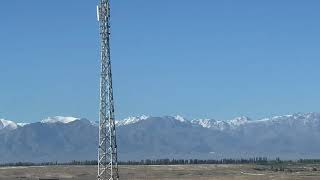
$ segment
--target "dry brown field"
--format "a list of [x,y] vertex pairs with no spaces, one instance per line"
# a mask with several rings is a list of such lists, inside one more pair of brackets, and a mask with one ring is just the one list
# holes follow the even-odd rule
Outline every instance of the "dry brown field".
[[[242,165],[188,165],[182,166],[179,165],[175,166],[120,166],[120,179],[123,180],[278,180],[276,179],[285,180],[320,180],[320,165],[289,166],[283,171],[272,170],[270,166]],[[31,180],[48,179],[71,180],[96,180],[96,172],[97,168],[94,166],[50,166],[46,167],[0,167],[0,180]]]

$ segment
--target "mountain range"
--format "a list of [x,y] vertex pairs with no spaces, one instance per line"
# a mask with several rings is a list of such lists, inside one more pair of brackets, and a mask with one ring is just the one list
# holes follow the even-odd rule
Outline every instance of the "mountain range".
[[[181,158],[188,159],[192,158],[207,159],[236,158],[245,158],[258,156],[262,156],[272,158],[279,157],[283,159],[318,158],[320,154],[320,113],[295,113],[297,114],[278,116],[257,120],[252,120],[247,117],[239,117],[229,121],[225,121],[210,119],[201,119],[191,120],[178,116],[152,117],[148,116],[132,117],[122,120],[116,122],[118,139],[119,159],[124,161],[129,160],[155,159],[162,158]],[[0,118],[0,163],[21,161],[28,162],[40,162],[57,161],[64,162],[74,160],[89,160],[96,159],[97,155],[98,133],[98,123],[90,121],[84,118],[64,117],[59,116],[47,118],[39,122],[31,123],[18,123]]]

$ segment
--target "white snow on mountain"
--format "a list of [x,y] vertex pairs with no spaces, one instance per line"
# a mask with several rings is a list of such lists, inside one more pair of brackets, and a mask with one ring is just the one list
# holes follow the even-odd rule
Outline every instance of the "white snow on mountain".
[[279,124],[285,124],[293,126],[294,124],[298,124],[302,126],[308,125],[312,125],[315,126],[320,123],[320,113],[295,113],[297,114],[290,115],[276,116],[269,118],[265,118],[260,120],[252,121],[248,122],[251,124],[262,124],[266,125]]
[[306,125],[311,125],[315,126],[318,122],[320,125],[320,113],[295,113],[297,114],[289,115],[275,116],[270,118],[266,118],[258,120],[251,120],[250,118],[246,117],[238,117],[232,120],[226,121],[222,121],[211,119],[198,119],[190,121],[194,124],[199,125],[205,128],[214,129],[223,131],[229,128],[236,128],[240,126],[252,125],[266,125],[268,126],[276,124],[286,124],[291,125],[295,124]]
[[17,128],[18,126],[15,122],[3,119],[0,119],[0,130],[3,129],[12,130]]
[[247,123],[251,121],[250,120],[248,117],[238,117],[234,119],[230,121],[229,120],[229,124],[235,126],[239,126]]
[[194,124],[196,124],[201,126],[205,128],[220,130],[224,130],[230,127],[229,123],[228,123],[224,121],[220,121],[212,119],[199,119],[197,120],[192,120],[191,122]]
[[149,116],[143,115],[139,117],[129,117],[123,120],[117,121],[116,120],[116,125],[119,126],[121,126],[133,124],[137,123],[143,120],[145,120],[149,118]]
[[[119,150],[127,159],[139,159],[142,153],[145,158],[166,158],[170,155],[172,158],[179,157],[196,157],[211,158],[212,156],[227,157],[235,156],[239,157],[256,154],[265,156],[291,158],[303,158],[318,157],[320,150],[320,144],[318,140],[320,137],[320,113],[297,113],[290,115],[276,116],[258,120],[251,120],[246,117],[239,117],[232,120],[226,121],[211,119],[197,119],[191,121],[181,116],[148,117],[150,116],[130,117],[116,122],[118,127],[117,131],[119,136]],[[42,123],[65,123],[58,126],[39,125],[39,123],[31,123],[27,126],[24,124],[17,124],[11,121],[0,119],[0,152],[7,154],[5,161],[16,161],[26,158],[31,161],[44,161],[65,160],[87,158],[95,158],[96,148],[98,136],[98,128],[95,123],[90,123],[85,119],[80,119],[72,117],[64,117],[58,116],[43,120]],[[47,148],[32,148],[34,147],[49,147]],[[78,152],[79,147],[85,147]],[[75,119],[80,121],[72,123]],[[70,147],[70,139],[73,143]],[[190,152],[196,153],[190,156]],[[13,131],[5,128],[15,129]],[[40,158],[39,154],[44,154]],[[55,156],[58,152],[59,156]]]
[[216,121],[212,119],[197,119],[199,120],[194,120],[190,121],[194,124],[197,124],[205,128],[210,128],[214,126],[214,124]]
[[20,127],[23,127],[30,124],[31,123],[18,123],[16,124]]
[[[291,115],[275,116],[270,118],[266,118],[258,120],[252,120],[247,117],[238,117],[231,120],[223,121],[224,120],[206,119],[196,119],[190,121],[182,116],[178,115],[172,118],[178,121],[186,123],[190,123],[201,126],[205,128],[219,130],[221,131],[233,129],[242,126],[258,124],[265,125],[279,123],[285,123],[290,124],[298,122],[305,124],[309,124],[314,121],[319,121],[320,117],[320,113],[299,113]],[[121,120],[117,120],[116,123],[117,126],[124,126],[138,123],[141,121],[148,120],[152,117],[143,115],[141,116],[134,116]],[[56,123],[58,122],[67,124],[76,120],[79,120],[79,118],[71,117],[55,116],[57,117],[50,117],[45,119],[40,122],[45,123]],[[18,123],[16,125],[21,127],[28,124],[26,123]],[[98,126],[98,122],[90,122],[94,125]]]
[[235,128],[237,127],[248,123],[252,121],[249,118],[245,117],[238,117],[232,120],[226,121],[217,120],[213,119],[200,119],[192,120],[191,122],[194,124],[199,125],[205,128],[213,129],[222,131],[231,128]]
[[[252,120],[249,118],[244,116],[235,118],[231,120],[227,120],[225,121],[221,120],[209,119],[197,119],[189,121],[189,120],[180,115],[174,116],[176,117],[170,117],[178,121],[186,123],[192,123],[192,124],[201,126],[205,128],[218,130],[221,131],[234,129],[239,127],[242,126],[258,124],[263,125],[279,123],[288,123],[301,122],[301,121],[305,124],[307,124],[320,119],[320,113],[299,113],[291,115],[275,116],[274,117],[257,120]],[[130,117],[129,117],[123,120],[117,121],[116,120],[116,125],[119,126],[124,126],[137,123],[143,120],[148,120],[152,117],[143,115],[144,116]]]
[[[266,118],[258,120],[252,120],[247,117],[238,117],[234,119],[227,121],[218,120],[212,119],[197,119],[190,121],[182,116],[178,115],[172,118],[178,121],[187,123],[186,122],[201,126],[205,128],[218,130],[222,131],[236,128],[240,126],[259,124],[262,125],[270,125],[280,123],[292,124],[298,122],[303,125],[315,123],[320,121],[320,113],[295,113],[297,114],[289,115],[275,116],[270,118]],[[49,117],[41,121],[41,123],[62,123],[67,124],[74,121],[81,119],[73,117],[56,116],[54,117]],[[122,120],[116,121],[116,126],[124,126],[137,123],[144,120],[149,120],[150,116],[142,115],[143,116],[130,117]],[[13,130],[31,123],[15,123],[15,122],[3,119],[0,119],[0,130],[4,129]],[[92,125],[98,125],[98,122],[91,122]]]
[[66,124],[74,121],[79,120],[79,118],[71,117],[56,116],[54,117],[49,117],[41,121],[41,123],[46,123],[50,124],[59,122],[62,123]]
[[183,117],[179,115],[175,116],[175,119],[181,122],[186,122],[187,120]]

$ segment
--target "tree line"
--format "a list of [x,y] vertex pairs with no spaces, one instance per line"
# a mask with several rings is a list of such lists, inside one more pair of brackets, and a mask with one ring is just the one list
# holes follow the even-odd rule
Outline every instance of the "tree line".
[[[320,164],[320,159],[301,159],[297,161],[285,160],[287,161],[280,160],[280,158],[276,158],[275,160],[270,160],[266,157],[254,157],[256,158],[240,159],[231,159],[233,158],[216,160],[212,159],[207,160],[197,159],[149,159],[138,161],[120,161],[118,165],[186,165],[209,164],[258,164],[263,165],[282,164],[286,163],[313,164]],[[86,165],[96,165],[99,163],[95,160],[87,160],[86,161],[82,161],[60,162],[47,162],[39,163],[25,162],[5,163],[1,163],[0,166],[4,167],[13,166],[46,166],[69,165],[77,165],[81,166]]]

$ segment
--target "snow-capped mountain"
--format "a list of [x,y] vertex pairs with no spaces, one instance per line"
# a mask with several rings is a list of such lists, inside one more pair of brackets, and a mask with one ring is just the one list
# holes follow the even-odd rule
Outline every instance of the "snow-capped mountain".
[[18,126],[21,127],[31,124],[29,123],[17,123]]
[[1,119],[0,120],[0,130],[12,130],[17,128],[19,126],[14,122],[9,120]]
[[180,115],[178,115],[174,117],[176,120],[183,122],[187,122],[188,120]]
[[238,128],[238,127],[246,124],[250,122],[251,121],[250,118],[246,117],[237,117],[237,118],[227,121],[216,120],[212,119],[202,119],[192,120],[191,122],[194,124],[196,124],[201,126],[205,128],[213,129],[222,131],[227,130],[228,130],[231,128]]
[[199,119],[198,120],[194,120],[190,121],[194,124],[195,124],[199,125],[205,128],[220,130],[222,131],[228,128],[230,128],[230,124],[228,122],[215,120],[213,119]]
[[67,124],[65,123],[69,123],[79,119],[80,118],[70,117],[56,116],[54,117],[49,117],[41,121],[41,123],[56,123],[58,122],[63,123]]
[[250,118],[246,117],[238,117],[234,119],[230,121],[229,120],[229,124],[233,126],[240,126],[246,124],[250,122]]
[[[205,159],[210,158],[218,158],[263,156],[295,159],[320,157],[320,113],[296,113],[298,114],[271,117],[259,120],[252,120],[246,117],[241,117],[228,121],[209,119],[189,120],[181,116],[149,117],[150,116],[132,117],[117,121],[118,148],[120,160],[131,160],[165,158],[201,158]],[[98,140],[98,125],[85,119],[58,116],[46,119],[38,123],[22,124],[18,125],[12,121],[0,120],[0,157],[0,162],[25,161],[62,161],[95,159]]]
[[129,125],[131,124],[138,123],[140,121],[145,120],[149,118],[149,116],[143,115],[139,117],[129,117],[123,120],[117,121],[116,120],[116,125],[119,126]]

